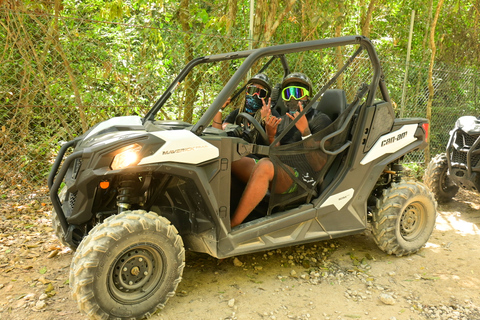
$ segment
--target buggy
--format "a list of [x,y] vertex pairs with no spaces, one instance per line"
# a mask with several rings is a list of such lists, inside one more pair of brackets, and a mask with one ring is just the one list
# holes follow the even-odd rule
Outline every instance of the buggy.
[[442,203],[450,201],[457,193],[460,188],[476,192],[480,192],[480,123],[479,119],[473,116],[462,116],[456,122],[454,129],[450,131],[450,137],[446,148],[446,152],[436,155],[430,162],[425,172],[424,177],[425,184],[429,187],[434,195],[437,202]]
[[[429,121],[420,118],[396,119],[377,54],[370,40],[362,36],[349,36],[273,46],[251,50],[209,55],[197,58],[188,63],[144,116],[115,117],[100,123],[61,147],[48,179],[51,200],[53,204],[52,223],[61,242],[75,250],[70,270],[70,287],[81,311],[95,319],[141,319],[162,308],[178,287],[185,264],[185,250],[209,254],[218,259],[361,233],[371,225],[373,239],[384,252],[399,256],[415,253],[425,245],[434,227],[436,216],[436,203],[430,191],[421,183],[402,178],[402,157],[407,153],[425,148]],[[211,126],[212,120],[227,99],[242,91],[249,74],[260,71],[268,74],[275,83],[280,83],[285,76],[294,71],[306,72],[312,80],[316,92],[302,114],[314,108],[328,115],[333,123],[304,140],[286,145],[276,145],[282,134],[270,145],[261,124],[247,114],[240,113],[235,124],[221,130]],[[233,228],[229,225],[243,186],[231,173],[232,162],[251,154],[268,156],[275,166],[301,165],[320,154],[326,158],[325,165],[309,177],[310,184],[300,177],[291,175],[298,187],[291,194],[276,194],[271,190],[245,222]],[[188,79],[201,79],[194,104],[190,105],[199,116],[194,123],[164,119],[171,110],[184,106],[184,86]],[[274,108],[281,114],[285,114],[285,107],[273,92]],[[224,83],[219,75],[228,73],[229,79]],[[284,134],[296,124],[292,120]]]

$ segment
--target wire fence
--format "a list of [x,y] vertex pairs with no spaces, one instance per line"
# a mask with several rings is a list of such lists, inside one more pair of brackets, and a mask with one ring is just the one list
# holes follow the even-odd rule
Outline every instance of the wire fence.
[[[114,116],[137,114],[143,116],[186,63],[195,57],[249,49],[249,39],[200,34],[143,26],[94,21],[2,9],[0,13],[0,47],[4,48],[0,61],[0,199],[9,200],[18,198],[18,194],[32,193],[40,188],[42,196],[46,195],[46,179],[61,143],[80,135],[93,125]],[[432,156],[444,150],[451,130],[459,116],[479,114],[477,85],[480,75],[478,71],[456,66],[436,65],[433,71],[434,95],[430,128],[430,148]],[[386,80],[398,116],[403,108],[403,117],[425,117],[428,98],[428,67],[426,63],[412,62],[409,66],[405,94],[402,100],[405,71],[405,58],[396,56],[393,52],[379,52]],[[226,61],[187,78],[188,89],[162,111],[160,118],[193,121],[204,111],[191,106],[205,106],[211,92],[218,92],[238,66]],[[304,71],[318,83],[325,79],[329,70],[322,70],[317,62],[302,61],[298,71]],[[405,161],[415,162],[424,165],[425,159],[422,151],[408,156]]]

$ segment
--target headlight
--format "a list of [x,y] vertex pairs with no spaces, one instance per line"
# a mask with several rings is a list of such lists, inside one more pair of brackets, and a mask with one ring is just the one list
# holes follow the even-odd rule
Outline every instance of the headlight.
[[110,167],[114,170],[122,169],[123,168],[128,167],[128,166],[137,164],[141,159],[139,153],[142,148],[142,146],[138,144],[134,144],[129,146],[120,150],[123,150],[117,154],[114,158]]

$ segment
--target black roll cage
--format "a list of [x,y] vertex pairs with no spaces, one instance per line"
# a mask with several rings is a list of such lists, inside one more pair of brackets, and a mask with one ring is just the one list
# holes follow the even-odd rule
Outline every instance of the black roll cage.
[[366,105],[371,105],[374,99],[377,87],[378,85],[384,101],[390,102],[390,98],[385,84],[382,80],[382,72],[380,62],[372,43],[367,37],[357,35],[336,38],[316,40],[296,43],[286,44],[251,50],[242,51],[199,57],[190,61],[167,88],[160,98],[156,102],[151,109],[142,120],[143,123],[154,120],[156,115],[181,82],[182,82],[195,66],[200,64],[224,61],[236,59],[245,58],[242,64],[220,92],[197,123],[192,127],[191,131],[197,135],[201,135],[204,130],[211,122],[217,112],[223,104],[234,92],[238,85],[247,74],[257,60],[263,57],[268,56],[279,58],[283,66],[285,75],[289,73],[289,68],[288,63],[284,55],[289,53],[300,52],[332,47],[336,47],[357,44],[367,51],[373,68],[373,77],[369,87]]

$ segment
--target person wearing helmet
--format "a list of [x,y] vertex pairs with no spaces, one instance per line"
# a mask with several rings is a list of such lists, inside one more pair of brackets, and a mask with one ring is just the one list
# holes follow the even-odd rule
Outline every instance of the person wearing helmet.
[[[222,123],[221,111],[230,103],[230,97],[215,116],[213,120],[213,127],[220,129],[224,129],[229,124],[233,124],[238,114],[244,112],[248,113],[256,119],[260,123],[262,123],[262,119],[264,119],[267,113],[265,100],[266,102],[269,98],[272,90],[269,78],[265,73],[259,73],[251,78],[247,83],[245,90],[245,102],[241,107],[236,109],[229,114]],[[278,117],[280,116],[276,111],[272,111],[274,116]]]
[[[245,219],[261,201],[266,194],[274,178],[276,172],[277,177],[273,192],[280,194],[286,194],[295,192],[298,186],[292,179],[290,175],[282,168],[274,168],[272,161],[268,158],[262,158],[254,166],[242,197],[231,219],[231,227],[234,227],[242,223]],[[286,114],[279,118],[273,117],[268,111],[265,120],[266,131],[271,144],[275,138],[285,130],[289,123],[297,118],[307,104],[308,105],[312,90],[312,85],[308,77],[302,73],[293,73],[286,76],[282,83],[282,98],[287,110]],[[301,116],[290,130],[280,140],[279,144],[286,144],[301,141],[331,124],[331,120],[326,114],[319,112],[315,114],[315,112],[312,107],[307,113]],[[286,166],[294,176],[301,176],[305,182],[307,177],[311,177],[311,173],[307,172],[298,172],[296,168]],[[319,171],[326,161],[326,157],[322,155],[315,159],[316,163],[312,171]],[[312,179],[312,188],[315,183]]]
[[[270,104],[271,86],[268,76],[264,73],[259,73],[250,78],[245,88],[245,103],[240,107],[230,112],[222,123],[222,111],[230,102],[230,97],[214,117],[212,126],[218,129],[224,129],[229,124],[235,123],[235,120],[239,113],[246,112],[252,116],[265,128],[265,124],[264,119],[266,118],[267,114],[272,117],[281,117],[275,110],[271,110]],[[246,184],[255,165],[259,161],[260,157],[254,154],[251,154],[247,156],[232,162],[231,172],[242,182]]]

